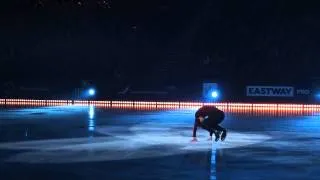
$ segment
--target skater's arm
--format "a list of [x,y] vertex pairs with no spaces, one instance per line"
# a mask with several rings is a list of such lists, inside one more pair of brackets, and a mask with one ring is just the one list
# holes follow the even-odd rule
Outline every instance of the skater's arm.
[[193,137],[196,137],[196,134],[198,126],[200,126],[204,120],[204,117],[200,116],[196,116],[195,118],[193,130]]
[[195,138],[196,137],[197,127],[198,125],[197,118],[195,118],[193,130],[193,135],[191,135]]

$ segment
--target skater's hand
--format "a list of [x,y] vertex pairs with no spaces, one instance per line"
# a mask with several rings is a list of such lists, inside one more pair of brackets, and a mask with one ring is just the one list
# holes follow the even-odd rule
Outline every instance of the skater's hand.
[[193,138],[191,142],[197,142],[198,141],[196,137],[193,137]]

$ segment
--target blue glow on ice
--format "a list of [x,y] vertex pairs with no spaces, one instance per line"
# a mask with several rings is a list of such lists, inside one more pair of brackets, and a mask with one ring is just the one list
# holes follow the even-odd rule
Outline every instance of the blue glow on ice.
[[88,129],[90,131],[94,131],[95,129],[95,108],[94,106],[90,106],[89,109],[89,114]]

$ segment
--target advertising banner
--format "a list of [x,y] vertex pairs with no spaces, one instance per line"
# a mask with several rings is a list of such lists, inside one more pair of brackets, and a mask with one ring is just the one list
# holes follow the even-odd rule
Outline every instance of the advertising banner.
[[294,92],[294,87],[288,86],[247,86],[246,91],[247,96],[256,96],[273,97],[293,97],[295,93]]

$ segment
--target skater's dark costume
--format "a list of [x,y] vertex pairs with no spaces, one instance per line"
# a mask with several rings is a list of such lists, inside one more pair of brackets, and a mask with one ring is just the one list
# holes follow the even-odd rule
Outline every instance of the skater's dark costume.
[[[226,129],[218,125],[224,120],[225,116],[224,112],[213,106],[204,106],[202,107],[196,111],[195,115],[195,119],[193,131],[193,136],[195,139],[198,126],[206,130],[210,133],[210,138],[214,132],[215,133],[216,139],[217,142],[220,137],[221,132],[222,134],[221,140],[224,140],[226,136]],[[202,123],[200,120],[201,117],[205,119],[204,120]]]

